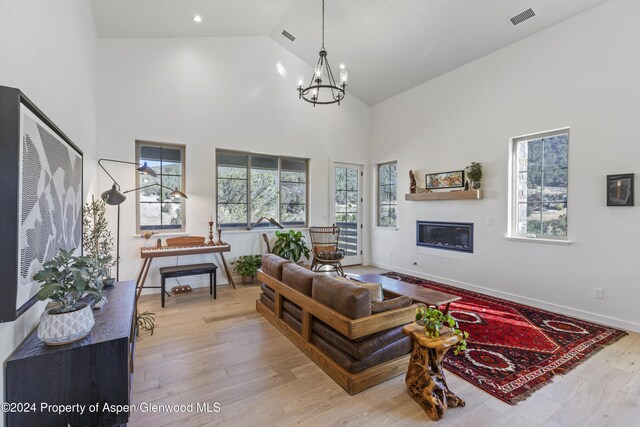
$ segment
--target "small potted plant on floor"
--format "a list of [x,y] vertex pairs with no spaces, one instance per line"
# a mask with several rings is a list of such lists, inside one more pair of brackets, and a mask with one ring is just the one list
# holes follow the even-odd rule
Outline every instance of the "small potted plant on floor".
[[234,270],[242,276],[243,283],[248,284],[252,283],[257,274],[257,270],[261,267],[261,255],[246,255],[244,256],[240,256],[237,261],[233,262],[235,263]]
[[61,249],[55,257],[44,263],[43,269],[34,275],[33,279],[42,285],[37,295],[38,299],[43,301],[48,299],[52,301],[47,307],[42,315],[38,330],[38,338],[50,345],[59,345],[69,343],[83,338],[88,335],[95,323],[91,306],[82,300],[86,297],[92,295],[99,301],[103,298],[102,291],[103,284],[100,278],[100,267],[95,265],[92,259],[86,256],[74,257],[72,249],[68,251]]
[[454,354],[464,353],[467,348],[467,343],[468,333],[459,329],[458,323],[451,315],[442,313],[439,309],[421,306],[416,309],[416,323],[424,327],[425,335],[431,338],[438,338],[440,335],[450,331],[453,335],[458,335],[459,341],[454,349]]
[[470,182],[473,189],[479,189],[481,185],[481,180],[483,175],[482,171],[482,167],[481,163],[477,162],[472,162],[466,169],[467,177]]
[[281,257],[292,261],[298,263],[303,255],[308,260],[310,256],[310,251],[305,242],[303,232],[291,230],[286,232],[275,231],[277,238],[273,248],[273,253]]
[[110,268],[115,264],[111,254],[113,250],[113,239],[111,233],[108,229],[108,223],[105,216],[106,211],[105,204],[102,200],[96,200],[92,198],[91,203],[86,203],[83,209],[83,249],[86,256],[91,259],[97,271],[99,277],[103,282],[105,286],[111,286],[115,282],[114,278],[110,277]]

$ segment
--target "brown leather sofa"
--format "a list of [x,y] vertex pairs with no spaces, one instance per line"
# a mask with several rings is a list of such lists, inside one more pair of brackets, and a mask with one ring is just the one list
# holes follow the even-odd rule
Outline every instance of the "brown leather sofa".
[[411,347],[410,338],[402,334],[402,327],[415,319],[415,309],[409,297],[398,297],[377,302],[370,302],[369,290],[345,279],[314,272],[275,255],[263,255],[262,268],[258,273],[262,292],[256,303],[257,310],[348,392],[354,394],[405,372]]

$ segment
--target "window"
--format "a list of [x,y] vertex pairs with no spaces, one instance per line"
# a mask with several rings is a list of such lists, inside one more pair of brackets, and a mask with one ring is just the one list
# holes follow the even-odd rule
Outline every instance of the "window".
[[162,230],[181,231],[185,230],[184,199],[171,197],[170,193],[175,189],[185,191],[185,146],[141,141],[136,141],[136,160],[140,163],[146,162],[157,174],[157,178],[146,175],[138,174],[138,187],[143,187],[136,193],[138,202],[137,216],[138,232],[149,230]]
[[[217,222],[222,227],[246,227],[264,217],[273,219],[286,226],[305,226],[307,222],[307,172],[308,160],[285,157],[217,150]],[[263,222],[258,226],[269,226],[269,222]]]
[[569,129],[560,130],[514,139],[512,144],[513,168],[513,178],[512,235],[518,237],[542,238],[566,240],[568,224],[567,200],[568,196],[568,157]]
[[397,206],[397,162],[389,162],[378,165],[378,204],[377,208],[378,216],[377,224],[381,227],[395,227],[397,222],[396,212]]

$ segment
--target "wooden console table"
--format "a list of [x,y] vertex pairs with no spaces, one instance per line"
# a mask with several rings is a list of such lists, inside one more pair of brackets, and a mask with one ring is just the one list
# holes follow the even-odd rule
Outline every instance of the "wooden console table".
[[[104,411],[104,405],[126,405],[130,403],[131,381],[135,340],[135,282],[129,281],[117,283],[104,291],[108,302],[99,310],[94,310],[95,325],[88,336],[81,340],[61,346],[48,346],[38,339],[35,329],[6,361],[6,402],[18,404],[33,404],[34,411],[6,412],[6,426],[109,426],[127,424],[129,416],[128,411],[114,412]],[[74,405],[67,412],[56,413],[52,407],[42,408],[41,404],[58,405]],[[90,411],[88,406],[98,404],[97,410]]]
[[431,419],[435,421],[442,419],[448,407],[465,406],[465,401],[449,390],[442,365],[442,360],[447,351],[459,341],[459,336],[448,333],[437,338],[430,338],[425,335],[423,327],[415,323],[403,327],[403,333],[412,337],[413,348],[405,381],[410,395],[424,410]]

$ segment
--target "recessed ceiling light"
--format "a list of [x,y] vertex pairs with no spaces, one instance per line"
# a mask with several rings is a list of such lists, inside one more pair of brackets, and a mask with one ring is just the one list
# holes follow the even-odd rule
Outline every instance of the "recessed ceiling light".
[[200,15],[196,15],[193,17],[193,21],[197,23],[203,22],[202,21],[202,17]]
[[344,65],[343,63],[339,65],[339,67],[342,71],[343,70],[345,69],[345,63]]

